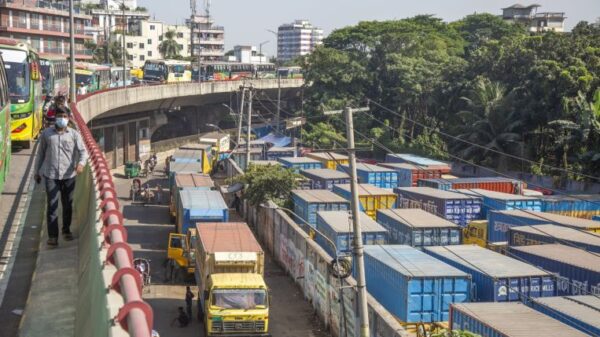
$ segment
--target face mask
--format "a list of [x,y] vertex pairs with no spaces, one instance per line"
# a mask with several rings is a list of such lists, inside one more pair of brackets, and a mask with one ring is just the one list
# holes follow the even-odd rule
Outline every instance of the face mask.
[[68,123],[68,118],[57,118],[55,123],[57,127],[62,128],[63,128],[67,127]]

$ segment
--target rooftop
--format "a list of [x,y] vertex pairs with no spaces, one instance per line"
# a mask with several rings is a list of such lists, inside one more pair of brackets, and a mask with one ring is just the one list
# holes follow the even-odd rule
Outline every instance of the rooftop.
[[[353,232],[352,218],[351,211],[320,211],[316,213],[324,222],[336,232],[351,233]],[[359,216],[362,232],[388,232],[385,228],[363,212],[359,212]]]
[[454,192],[437,189],[428,187],[401,187],[399,188],[395,188],[393,192],[399,193],[403,192],[428,196],[436,198],[449,199],[479,199],[479,197],[465,195],[465,194]]
[[[395,195],[391,190],[382,188],[369,184],[358,184],[358,192],[359,196],[372,195],[378,195],[376,196],[385,195]],[[334,190],[337,188],[349,193],[351,192],[351,184],[334,184]]]
[[458,225],[446,219],[437,216],[421,209],[379,209],[377,212],[385,215],[393,219],[410,227],[417,228],[449,228],[447,227],[456,228],[460,228]]
[[306,170],[301,170],[300,172],[301,174],[310,178],[315,177],[326,179],[349,179],[350,177],[346,172],[336,171],[338,170],[326,169],[308,169]]
[[519,246],[511,247],[509,249],[532,255],[536,255],[548,259],[579,267],[585,269],[598,273],[600,273],[600,255],[577,248],[560,244],[544,244],[542,245]]
[[340,196],[328,190],[292,190],[292,194],[297,196],[307,202],[316,202],[329,203],[333,202],[340,203],[348,203],[348,201]]
[[517,216],[525,218],[538,220],[549,223],[554,223],[563,226],[584,229],[600,229],[600,222],[592,220],[572,217],[558,214],[543,212],[530,211],[520,210],[509,210],[505,211],[492,211],[511,217]]
[[484,197],[492,199],[503,200],[510,200],[531,201],[540,200],[539,198],[520,195],[516,194],[512,194],[482,189],[457,189],[456,192],[462,193],[468,195],[479,197]]
[[510,228],[510,231],[528,233],[543,236],[549,236],[563,240],[581,243],[588,245],[599,246],[600,248],[600,234],[584,230],[550,224],[539,224],[541,225],[523,226],[514,226]]

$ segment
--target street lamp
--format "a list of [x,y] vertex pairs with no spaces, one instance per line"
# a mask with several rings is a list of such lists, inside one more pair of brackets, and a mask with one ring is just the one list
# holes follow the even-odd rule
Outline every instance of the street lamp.
[[259,44],[259,63],[261,64],[263,63],[262,60],[263,59],[262,48],[263,45],[268,43],[271,41],[267,40]]

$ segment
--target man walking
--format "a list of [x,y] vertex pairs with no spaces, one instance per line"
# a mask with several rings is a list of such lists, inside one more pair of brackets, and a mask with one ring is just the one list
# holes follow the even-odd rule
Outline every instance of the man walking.
[[82,172],[87,160],[88,155],[81,137],[77,130],[68,127],[69,119],[68,111],[63,107],[57,107],[55,116],[56,120],[54,127],[44,130],[40,137],[40,143],[38,148],[35,179],[38,184],[44,176],[47,198],[47,204],[48,246],[58,246],[58,199],[60,194],[63,211],[62,235],[66,241],[74,240],[70,229],[72,214],[73,192],[74,192],[76,175]]
[[194,295],[191,290],[190,286],[186,286],[186,293],[185,298],[186,306],[186,310],[188,317],[192,318],[192,308]]

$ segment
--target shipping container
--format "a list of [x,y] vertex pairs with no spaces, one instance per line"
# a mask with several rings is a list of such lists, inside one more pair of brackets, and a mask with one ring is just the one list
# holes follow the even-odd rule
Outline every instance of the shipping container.
[[553,273],[558,276],[557,285],[557,295],[584,295],[590,293],[600,293],[600,255],[570,246],[559,244],[542,244],[544,245],[514,246],[509,248],[509,253],[514,256],[531,264]]
[[508,231],[511,227],[535,225],[540,224],[553,224],[566,227],[596,232],[600,232],[600,223],[592,220],[576,218],[555,214],[543,212],[537,212],[518,210],[510,210],[508,211],[490,211],[488,214],[488,240],[491,242],[508,241]]
[[202,163],[203,150],[181,149],[181,148],[176,150],[170,158],[171,162],[181,163],[185,163],[194,162]]
[[532,308],[582,332],[594,336],[600,336],[600,299],[595,295],[581,295],[579,296],[551,297],[545,298],[538,298],[528,303]]
[[419,179],[423,179],[440,178],[445,170],[438,168],[430,168],[427,166],[421,166],[412,164],[404,163],[380,163],[377,165],[384,167],[394,170],[398,173],[398,187],[416,187]]
[[419,247],[437,245],[455,245],[461,243],[461,227],[448,220],[427,212],[421,209],[384,209],[377,211],[376,221],[387,229],[389,233],[390,243],[407,245],[415,247]]
[[447,219],[464,228],[471,220],[478,220],[482,218],[481,214],[482,200],[480,197],[469,196],[459,193],[435,189],[427,187],[405,187],[393,189],[398,195],[397,208],[421,208],[431,213],[438,215]]
[[556,296],[556,281],[553,275],[534,266],[476,245],[455,245],[451,246],[432,246],[423,248],[425,252],[471,275],[473,284],[471,300],[482,302],[486,301],[503,302],[525,300],[529,297],[537,297]]
[[183,151],[201,151],[202,172],[206,174],[211,173],[213,165],[215,164],[215,154],[212,149],[213,147],[211,143],[201,142],[199,143],[191,143],[180,146],[179,149]]
[[280,147],[274,146],[267,150],[267,159],[270,160],[277,160],[277,158],[286,157],[294,157],[297,155],[295,147]]
[[[398,173],[394,170],[380,166],[363,163],[356,163],[356,169],[358,182],[364,184],[370,184],[377,187],[390,189],[398,187]],[[350,169],[349,165],[342,165],[337,165],[337,170],[343,172],[350,173]]]
[[349,174],[335,170],[329,169],[309,169],[305,170],[301,170],[299,173],[306,177],[310,180],[310,189],[323,189],[332,190],[334,184],[349,184],[351,181]]
[[[351,211],[318,211],[317,216],[316,228],[317,230],[315,240],[331,257],[335,257],[336,253],[330,241],[334,242],[337,249],[337,256],[347,256],[351,255],[352,249],[352,243],[354,239]],[[388,233],[386,229],[362,212],[359,212],[360,218],[363,244],[370,245],[387,244]]]
[[317,160],[323,164],[322,168],[327,168],[335,170],[338,164],[349,164],[349,157],[345,155],[340,154],[333,152],[312,152],[306,154],[306,157],[311,158]]
[[181,234],[185,234],[189,228],[194,228],[197,222],[227,222],[229,217],[229,209],[220,192],[208,190],[200,190],[184,189],[179,191],[177,216],[176,223],[177,232]]
[[[246,168],[246,162],[247,154],[245,149],[239,148],[231,152],[231,158],[237,163],[240,168]],[[259,148],[254,148],[250,147],[250,158],[251,162],[254,161],[264,160],[264,152]]]
[[451,303],[469,302],[470,296],[471,281],[469,275],[412,247],[404,245],[369,245],[364,247],[364,259],[367,290],[374,298],[399,320],[405,323],[425,322],[426,323],[447,321],[449,317],[448,309]]
[[348,201],[331,191],[325,190],[292,190],[292,200],[294,204],[294,213],[302,219],[296,219],[297,222],[310,224],[311,227],[315,228],[317,219],[317,211],[336,211],[341,210],[345,211],[350,210],[350,204]]
[[596,221],[600,221],[600,215],[596,215],[592,217],[592,220]]
[[484,337],[591,337],[555,319],[541,313],[521,303],[461,303],[459,304],[453,304],[450,309],[450,328],[453,330],[466,330]]
[[170,203],[170,210],[172,218],[175,219],[177,210],[178,200],[179,195],[178,191],[184,189],[189,189],[210,190],[214,187],[214,183],[210,176],[202,174],[180,173],[175,173],[175,182],[172,189],[170,194],[171,198]]
[[[397,196],[391,191],[368,184],[358,184],[358,191],[360,206],[360,210],[364,212],[372,218],[376,219],[376,213],[378,209],[384,209],[393,208],[396,202]],[[333,191],[347,200],[351,202],[351,184],[337,184],[333,186]]]
[[418,181],[418,186],[435,188],[445,190],[470,189],[479,189],[512,194],[521,194],[523,190],[526,186],[523,182],[518,180],[500,177],[474,177],[472,178],[467,178],[445,179],[441,178],[433,179],[422,179]]
[[230,150],[230,141],[231,137],[229,133],[214,132],[210,132],[205,134],[200,137],[200,142],[209,143],[217,150],[215,151],[221,153],[226,152]]
[[517,246],[534,245],[556,243],[562,243],[590,251],[600,253],[600,234],[573,228],[565,227],[549,224],[544,224],[540,225],[511,227],[508,236],[510,246]]
[[169,190],[172,190],[175,183],[175,178],[176,174],[202,174],[202,164],[198,162],[186,162],[188,163],[182,162],[169,162]]
[[543,211],[546,212],[579,218],[590,219],[595,215],[600,215],[600,194],[586,195],[583,194],[579,195],[554,195],[544,196],[543,200]]
[[310,158],[306,157],[281,157],[276,159],[283,164],[287,168],[291,168],[297,173],[302,170],[313,169],[320,169],[324,166],[320,161]]
[[538,198],[493,191],[482,189],[457,189],[456,192],[483,198],[482,213],[482,217],[486,218],[488,211],[514,210],[541,211],[541,200]]
[[442,174],[450,173],[451,169],[449,164],[439,161],[411,154],[402,154],[387,154],[385,161],[387,163],[406,163],[416,165],[423,167],[432,168],[442,170]]

